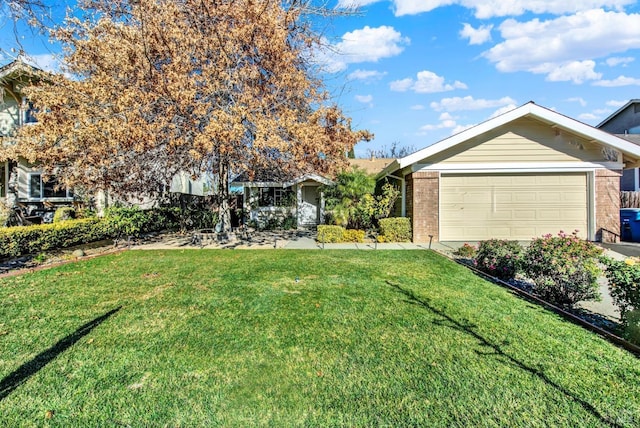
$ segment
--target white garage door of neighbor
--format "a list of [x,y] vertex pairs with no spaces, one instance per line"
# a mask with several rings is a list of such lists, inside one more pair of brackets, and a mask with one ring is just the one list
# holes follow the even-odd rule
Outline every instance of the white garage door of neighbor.
[[528,240],[549,233],[554,235],[562,230],[569,234],[577,229],[580,237],[587,238],[588,210],[587,173],[557,173],[555,174],[458,174],[442,175],[440,181],[440,241],[458,241],[496,239]]

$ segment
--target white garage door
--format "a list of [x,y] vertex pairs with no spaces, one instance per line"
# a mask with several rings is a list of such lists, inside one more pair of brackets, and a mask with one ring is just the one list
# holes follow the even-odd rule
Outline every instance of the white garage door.
[[587,173],[557,173],[555,174],[458,174],[442,175],[440,182],[440,240],[462,241],[471,240],[500,239],[527,240],[547,233],[556,234],[561,230],[569,233],[577,229],[581,238],[587,238],[588,199],[587,194]]

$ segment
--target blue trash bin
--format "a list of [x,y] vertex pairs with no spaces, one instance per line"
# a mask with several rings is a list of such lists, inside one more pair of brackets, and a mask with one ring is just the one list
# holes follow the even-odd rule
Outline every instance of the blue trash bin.
[[620,210],[621,232],[621,240],[624,241],[640,242],[640,208],[625,208]]

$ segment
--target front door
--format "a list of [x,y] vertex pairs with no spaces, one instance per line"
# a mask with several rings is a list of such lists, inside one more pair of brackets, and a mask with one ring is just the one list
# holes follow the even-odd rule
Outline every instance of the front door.
[[299,208],[298,217],[298,224],[302,226],[313,226],[318,224],[319,220],[319,205],[320,207],[318,187],[316,186],[302,186],[302,200]]

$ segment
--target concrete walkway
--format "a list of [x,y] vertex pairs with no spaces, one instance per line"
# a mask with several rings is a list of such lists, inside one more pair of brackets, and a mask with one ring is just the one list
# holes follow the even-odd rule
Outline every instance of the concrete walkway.
[[[159,237],[155,240],[132,246],[132,249],[146,250],[169,249],[226,249],[249,250],[272,249],[321,250],[424,250],[431,249],[450,257],[455,250],[464,244],[464,242],[442,242],[421,244],[409,243],[330,243],[323,244],[315,241],[315,232],[305,231],[280,231],[276,232],[253,232],[240,238],[225,242],[204,239],[195,244],[191,235],[170,234]],[[582,302],[577,306],[616,322],[619,321],[620,314],[617,308],[613,303],[605,277],[601,277],[599,281],[602,300],[598,302]],[[618,260],[623,260],[630,256],[640,255],[640,244],[628,244],[604,244],[606,255]],[[478,245],[474,241],[471,245]]]

